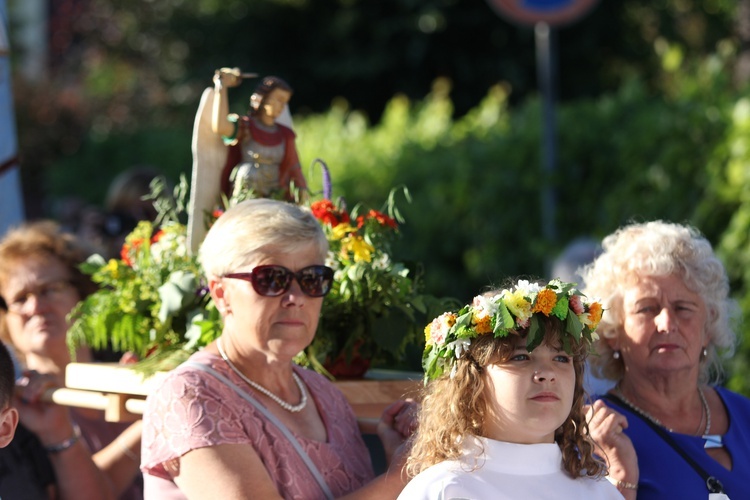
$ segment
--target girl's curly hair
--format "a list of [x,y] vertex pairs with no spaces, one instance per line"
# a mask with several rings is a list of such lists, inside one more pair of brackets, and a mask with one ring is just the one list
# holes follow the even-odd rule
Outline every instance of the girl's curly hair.
[[[447,373],[429,383],[424,390],[418,419],[419,426],[412,439],[412,447],[404,469],[410,478],[431,466],[447,460],[455,460],[462,456],[464,438],[471,435],[484,436],[484,423],[488,415],[489,407],[486,388],[485,366],[491,363],[503,363],[511,358],[516,348],[517,336],[512,335],[502,338],[495,338],[489,333],[473,340],[466,354],[457,360],[453,378]],[[605,464],[594,456],[594,443],[588,436],[588,430],[584,412],[585,392],[583,386],[583,372],[589,345],[582,343],[573,347],[573,363],[575,375],[575,383],[573,403],[568,418],[555,433],[555,440],[562,452],[564,469],[573,479],[583,475],[598,477],[605,473]],[[554,317],[539,318],[544,324],[546,335],[543,343],[556,347],[560,346],[559,335],[563,328],[562,322]],[[518,332],[522,339],[528,334],[528,329]]]

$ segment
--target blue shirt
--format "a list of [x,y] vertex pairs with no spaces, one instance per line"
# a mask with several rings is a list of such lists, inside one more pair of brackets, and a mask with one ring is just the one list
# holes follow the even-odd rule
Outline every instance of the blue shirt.
[[[707,500],[708,490],[703,479],[672,446],[667,443],[637,414],[627,406],[622,406],[605,399],[606,403],[627,417],[629,427],[623,432],[631,438],[637,452],[640,473],[637,496],[639,500],[678,498],[682,500]],[[749,399],[721,387],[715,389],[725,405],[729,419],[729,427],[723,438],[724,447],[732,458],[732,468],[730,472],[709,456],[704,448],[705,441],[700,437],[677,433],[669,433],[676,443],[709,474],[720,480],[726,493],[732,500],[750,498],[750,407]]]

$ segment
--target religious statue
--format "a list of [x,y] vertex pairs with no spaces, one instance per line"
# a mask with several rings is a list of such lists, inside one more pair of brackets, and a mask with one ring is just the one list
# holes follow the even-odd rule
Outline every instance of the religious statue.
[[295,196],[305,196],[307,187],[299,162],[288,104],[292,94],[291,86],[280,78],[272,76],[263,77],[251,95],[249,112],[243,116],[229,113],[228,88],[239,86],[243,79],[252,78],[257,75],[243,73],[237,68],[221,68],[215,72],[213,79],[214,87],[204,91],[196,118],[193,136],[193,173],[189,214],[188,237],[191,250],[196,251],[206,232],[204,214],[211,211],[219,204],[221,195],[236,199],[250,194],[257,197],[275,197],[295,201]]

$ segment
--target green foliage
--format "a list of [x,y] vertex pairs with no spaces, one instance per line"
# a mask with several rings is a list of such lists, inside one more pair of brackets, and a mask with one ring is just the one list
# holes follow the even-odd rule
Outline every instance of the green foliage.
[[[750,201],[750,142],[750,102],[730,88],[723,59],[717,54],[697,64],[682,63],[670,70],[670,92],[655,95],[640,79],[632,79],[613,94],[558,106],[558,160],[556,172],[545,176],[540,167],[541,103],[533,99],[509,111],[503,88],[494,88],[481,104],[459,120],[450,119],[450,101],[442,81],[421,104],[397,95],[388,105],[380,123],[370,126],[362,116],[337,102],[328,114],[312,116],[297,122],[303,161],[314,155],[328,161],[338,190],[347,197],[373,201],[390,185],[408,185],[414,202],[402,208],[407,223],[394,251],[425,266],[425,290],[437,296],[454,296],[468,300],[478,290],[506,276],[546,276],[549,263],[566,242],[583,235],[600,238],[631,220],[665,219],[695,225],[715,243],[727,266],[735,295],[748,318],[750,307]],[[748,376],[750,353],[746,342],[730,365],[732,387],[749,395]],[[542,189],[551,188],[556,195],[555,238],[549,241],[542,233]],[[738,335],[748,337],[743,328]]]
[[[337,105],[327,114],[298,121],[300,155],[304,162],[314,154],[327,160],[339,192],[367,201],[376,199],[392,185],[408,185],[415,202],[402,208],[408,223],[402,229],[404,236],[396,248],[409,259],[424,262],[427,289],[441,296],[471,297],[478,289],[508,275],[546,275],[546,267],[563,244],[581,235],[601,237],[631,219],[662,218],[689,222],[708,181],[704,166],[725,128],[722,112],[709,113],[707,105],[693,100],[673,101],[651,95],[642,83],[634,80],[613,95],[558,107],[559,157],[556,171],[548,176],[542,173],[540,155],[541,106],[535,99],[509,112],[504,89],[495,87],[478,107],[454,123],[451,118],[449,94],[441,80],[425,101],[414,105],[401,96],[391,100],[380,123],[370,128],[361,116]],[[541,196],[544,188],[553,190],[557,200],[555,214],[543,214]],[[554,218],[557,238],[549,242],[541,232],[543,216]]]
[[350,213],[327,198],[311,203],[311,211],[320,222],[329,242],[329,253],[325,263],[335,271],[331,290],[324,300],[315,339],[298,361],[328,375],[339,377],[355,375],[358,368],[365,370],[370,366],[392,368],[406,362],[406,349],[413,344],[422,347],[421,333],[430,313],[437,307],[449,307],[454,302],[450,299],[441,299],[423,293],[422,276],[418,268],[410,268],[396,258],[391,249],[398,236],[399,222],[403,222],[395,205],[396,192],[402,191],[409,200],[408,191],[393,188],[382,212],[374,209],[360,213],[359,203]]
[[110,136],[99,136],[92,131],[77,155],[61,159],[47,170],[46,178],[51,194],[55,197],[74,195],[88,202],[101,206],[104,201],[107,186],[118,173],[136,165],[152,165],[164,174],[167,179],[177,180],[182,173],[189,174],[192,164],[190,145],[191,131],[190,125],[181,128],[152,126],[143,128],[135,132]]
[[[555,171],[546,175],[541,168],[541,104],[535,96],[532,31],[510,26],[493,15],[486,4],[474,10],[459,2],[395,0],[380,2],[317,2],[313,0],[149,2],[137,18],[132,15],[132,1],[98,0],[81,41],[82,60],[70,58],[47,90],[21,84],[15,86],[25,183],[47,185],[58,194],[80,194],[90,200],[104,191],[102,172],[115,172],[135,163],[154,163],[172,175],[189,170],[190,127],[198,97],[216,66],[228,65],[285,76],[296,89],[293,105],[300,155],[305,165],[320,157],[330,165],[338,194],[374,207],[393,185],[407,185],[414,202],[401,208],[407,221],[393,249],[407,263],[422,262],[425,293],[467,298],[504,276],[546,275],[549,261],[567,242],[580,235],[601,237],[629,220],[664,219],[695,224],[717,245],[730,273],[732,288],[747,317],[750,310],[748,154],[748,105],[729,81],[738,48],[726,38],[736,3],[730,0],[688,0],[603,2],[574,29],[560,29],[561,104],[557,108],[558,159]],[[732,364],[732,386],[750,395],[747,341]],[[546,189],[555,194],[555,213],[543,213],[541,198]],[[68,80],[85,82],[76,101],[65,84]],[[541,229],[546,218],[554,220],[555,236],[547,239]],[[306,170],[311,186],[321,189],[317,173]],[[479,106],[476,95],[492,88]],[[251,85],[239,89],[248,96]]]
[[167,367],[175,367],[189,353],[213,340],[221,332],[219,317],[202,280],[202,271],[196,257],[187,253],[186,226],[177,219],[177,210],[184,211],[185,183],[184,178],[173,196],[164,195],[164,181],[155,183],[153,197],[159,201],[161,227],[157,230],[151,221],[141,221],[126,238],[120,258],[107,261],[95,254],[81,268],[100,288],[78,304],[71,315],[74,320],[69,330],[68,340],[72,353],[79,345],[89,345],[96,349],[112,348],[116,351],[131,351],[141,359],[152,358],[146,363],[140,363],[135,367],[145,374]]

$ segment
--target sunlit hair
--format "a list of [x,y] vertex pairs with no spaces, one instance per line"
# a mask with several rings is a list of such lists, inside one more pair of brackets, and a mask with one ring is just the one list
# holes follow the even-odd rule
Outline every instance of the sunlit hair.
[[255,88],[250,100],[250,114],[257,114],[260,110],[266,98],[273,90],[280,89],[292,94],[294,89],[284,80],[278,77],[272,76],[265,76],[262,80]]
[[244,201],[232,207],[219,217],[209,230],[199,251],[199,259],[208,278],[217,278],[231,272],[235,272],[262,256],[272,256],[279,253],[286,254],[306,249],[312,246],[319,253],[322,263],[328,251],[328,243],[321,226],[309,210],[290,203],[262,198]]
[[[48,261],[57,260],[69,271],[70,282],[77,291],[80,299],[84,298],[95,291],[97,287],[88,276],[80,271],[79,266],[93,253],[93,249],[88,246],[73,234],[63,231],[59,225],[52,221],[38,221],[23,224],[9,231],[0,242],[0,290],[4,290],[11,276],[15,273],[20,262],[24,262],[34,259]],[[10,340],[5,327],[5,321],[0,321],[0,338],[6,341]],[[3,311],[7,309],[4,299],[2,303]]]
[[[487,397],[485,367],[491,363],[505,363],[512,357],[516,349],[517,335],[509,335],[503,338],[494,338],[491,333],[473,339],[467,353],[458,358],[453,376],[447,373],[429,382],[425,388],[418,420],[418,429],[412,438],[412,447],[405,468],[407,476],[412,477],[431,466],[447,460],[457,460],[463,455],[463,441],[469,436],[485,436],[484,424],[490,411]],[[564,469],[573,479],[582,475],[599,476],[604,472],[604,464],[593,455],[594,445],[588,436],[584,410],[583,370],[587,352],[587,343],[572,346],[573,363],[575,374],[575,383],[573,403],[568,417],[562,426],[555,431],[555,440],[562,452]],[[539,319],[544,325],[546,334],[543,343],[556,348],[560,348],[560,336],[563,326],[559,319],[551,316]],[[521,338],[526,338],[528,330],[519,331]],[[475,463],[474,468],[481,466]]]
[[596,351],[589,359],[593,373],[598,376],[618,381],[624,376],[624,367],[622,359],[615,359],[606,338],[615,338],[622,329],[624,321],[623,299],[625,289],[638,283],[640,278],[678,275],[690,290],[702,297],[706,307],[707,315],[705,330],[708,340],[707,355],[701,364],[700,382],[719,381],[723,372],[721,356],[731,357],[736,343],[736,335],[733,329],[737,309],[728,296],[729,290],[728,280],[724,266],[716,256],[708,240],[694,227],[661,221],[625,225],[603,240],[603,253],[590,265],[583,269],[582,274],[586,287],[585,294],[601,299],[606,312],[597,330],[600,337],[594,346]]
[[58,224],[52,221],[38,221],[25,224],[10,230],[0,242],[0,288],[4,288],[7,284],[9,278],[15,272],[19,262],[33,259],[50,259],[57,260],[69,270],[71,278],[70,280],[82,298],[87,296],[98,288],[88,277],[80,271],[79,267],[93,252],[93,248],[87,245],[76,236],[63,230]]

